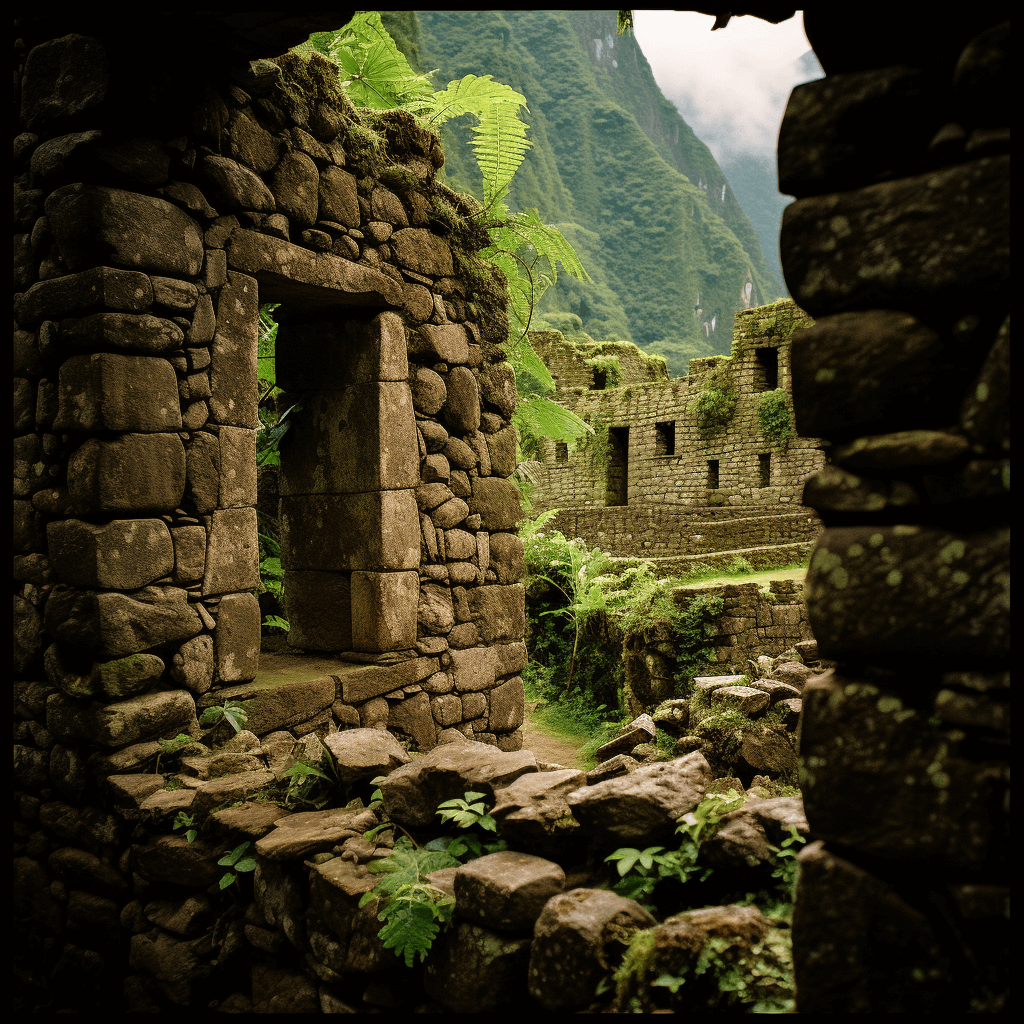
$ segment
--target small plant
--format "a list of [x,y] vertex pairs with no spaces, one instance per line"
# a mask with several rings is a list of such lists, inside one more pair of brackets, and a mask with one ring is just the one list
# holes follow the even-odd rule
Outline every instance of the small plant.
[[799,853],[799,847],[806,843],[805,837],[799,834],[795,826],[790,825],[787,830],[790,836],[782,841],[779,848],[772,847],[776,860],[776,865],[772,873],[784,895],[791,901],[799,871],[799,866],[797,860]]
[[734,414],[737,402],[737,395],[726,366],[718,366],[708,371],[696,401],[695,411],[698,429],[704,436],[713,433],[725,427],[731,420]]
[[242,705],[228,701],[223,705],[215,705],[206,709],[199,718],[199,724],[214,731],[226,722],[236,734],[243,729],[248,720],[248,716]]
[[[446,822],[451,822],[463,829],[472,829],[477,828],[496,834],[497,828],[495,820],[487,811],[485,802],[486,794],[473,792],[466,792],[463,799],[457,798],[445,801],[438,806],[437,814]],[[502,840],[492,843],[483,843],[480,838],[471,834],[465,834],[448,841],[447,851],[450,855],[459,858],[463,857],[468,853],[472,858],[505,849],[506,845]]]
[[197,836],[197,830],[192,827],[194,824],[194,816],[186,814],[184,811],[179,811],[174,820],[172,829],[186,828],[185,837],[190,844]]
[[251,843],[247,841],[239,845],[235,849],[221,857],[217,863],[230,869],[220,878],[219,887],[222,891],[238,881],[238,873],[246,873],[254,871],[257,865],[255,858],[245,855]]

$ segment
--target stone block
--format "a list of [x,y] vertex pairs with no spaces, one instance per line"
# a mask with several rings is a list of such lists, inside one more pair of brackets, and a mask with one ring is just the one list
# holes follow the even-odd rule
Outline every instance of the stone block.
[[197,513],[208,513],[219,507],[219,501],[221,478],[221,448],[220,437],[216,434],[205,431],[197,431],[192,434],[189,446],[185,456],[187,492],[191,500],[191,508]]
[[204,596],[240,591],[255,590],[259,584],[259,560],[257,534],[257,520],[255,508],[216,510],[212,513],[209,530],[202,592]]
[[219,507],[223,509],[256,505],[257,496],[256,473],[256,431],[240,427],[222,426],[219,432],[220,451],[219,480]]
[[944,307],[949,294],[971,292],[976,308],[997,302],[1010,285],[1009,218],[1010,156],[983,158],[911,177],[793,202],[784,211],[780,242],[787,282],[798,305],[813,316],[868,309]]
[[493,733],[511,732],[523,725],[525,710],[525,691],[521,677],[516,676],[490,690],[488,694],[489,703],[488,728]]
[[430,699],[427,693],[420,692],[390,705],[388,720],[388,730],[401,733],[411,741],[412,748],[424,752],[434,748],[436,737],[436,732]]
[[60,742],[87,741],[113,750],[158,737],[174,735],[197,727],[195,703],[190,693],[180,690],[142,695],[103,706],[97,704],[85,710],[59,693],[48,697],[46,717],[47,727]]
[[440,276],[452,276],[453,270],[451,250],[444,240],[427,229],[417,228],[403,228],[392,235],[390,241],[396,259],[401,265],[415,273]]
[[182,328],[171,320],[147,314],[104,312],[93,314],[77,320],[63,320],[60,327],[60,340],[71,346],[121,350],[152,356],[173,352],[184,344],[184,333]]
[[352,646],[355,651],[377,652],[412,649],[416,641],[419,578],[416,572],[377,573],[362,571],[354,571],[351,580],[352,624]]
[[108,310],[135,312],[143,312],[151,307],[153,300],[153,291],[148,275],[140,272],[100,266],[77,273],[37,282],[15,300],[15,316],[22,328],[33,328],[45,319],[56,321],[69,316],[83,316],[90,313]]
[[561,867],[549,860],[526,853],[508,850],[479,857],[458,869],[454,877],[456,913],[459,917],[500,930],[520,931],[531,930],[548,900],[562,891],[565,884],[565,875]]
[[207,538],[205,529],[202,525],[177,526],[171,529],[174,553],[174,582],[179,585],[197,582],[202,579],[205,569]]
[[[1009,784],[1006,765],[974,759],[962,729],[946,725],[906,703],[895,690],[832,669],[808,682],[802,693],[800,744],[800,782],[807,820],[815,836],[874,858],[910,865],[926,863],[962,871],[998,871],[1008,839],[990,808],[1002,805]],[[836,793],[856,792],[857,800],[837,800]],[[938,684],[938,672],[931,677]]]
[[834,660],[859,657],[868,649],[875,660],[924,660],[968,667],[1003,666],[1009,657],[1009,526],[960,534],[937,526],[886,525],[829,528],[822,534],[813,553],[805,584],[809,622],[823,658]]
[[98,106],[106,97],[109,86],[109,66],[107,54],[99,40],[70,32],[58,38],[46,40],[30,49],[25,62],[21,101],[21,115],[27,129],[35,130],[55,118],[66,118]]
[[467,589],[467,597],[473,619],[483,641],[488,644],[520,641],[525,634],[525,588],[521,585],[489,585]]
[[174,552],[170,533],[165,523],[158,519],[140,519],[116,520],[104,526],[98,526],[74,519],[48,524],[47,535],[50,563],[59,581],[83,589],[97,588],[104,589],[135,590],[169,574],[174,565]]
[[419,455],[411,391],[405,382],[363,384],[342,390],[306,393],[303,397],[303,410],[296,416],[288,441],[288,457],[282,461],[280,484],[282,495],[350,493],[413,488],[420,481]]
[[83,512],[108,512],[113,513],[142,511],[169,512],[180,506],[185,486],[185,451],[178,435],[169,433],[147,434],[132,433],[107,441],[89,438],[70,457],[68,467],[68,490],[75,506]]
[[469,357],[468,336],[465,326],[461,324],[422,324],[409,338],[409,354],[419,357],[428,364],[443,362],[449,365],[462,365],[467,363]]
[[457,692],[468,693],[492,689],[495,681],[495,656],[491,648],[483,647],[472,647],[467,649],[451,651],[452,663],[451,667],[454,685]]
[[383,491],[344,495],[308,495],[281,497],[280,511],[285,561],[291,569],[334,571],[363,570],[402,570],[418,568],[420,561],[420,523],[414,491]]
[[519,582],[525,573],[525,564],[522,540],[514,533],[499,532],[489,534],[489,566],[494,570],[499,584],[514,584]]
[[523,517],[518,489],[511,481],[495,477],[480,476],[472,479],[472,494],[468,501],[470,512],[481,516],[481,528],[490,532],[515,530],[518,522]]
[[290,624],[289,641],[302,650],[337,651],[351,650],[352,641],[350,578],[348,573],[286,570],[284,589],[288,619]]
[[202,622],[197,611],[188,603],[186,592],[180,588],[148,586],[130,593],[82,591],[59,584],[52,591],[45,608],[44,619],[47,631],[59,641],[84,651],[93,651],[98,660],[109,660],[149,649],[164,643],[191,638],[202,631]]
[[256,595],[249,593],[225,594],[220,600],[214,640],[216,670],[220,680],[225,683],[247,681],[255,677],[258,667],[261,635],[260,612]]
[[269,186],[279,211],[288,216],[292,223],[302,227],[312,227],[317,220],[319,174],[313,160],[304,153],[296,151],[286,152],[274,169]]
[[228,283],[218,293],[216,328],[210,350],[210,394],[209,404],[212,421],[221,424],[256,429],[259,425],[257,413],[257,333],[259,297],[256,282],[244,274],[229,272]]
[[327,675],[315,678],[283,683],[275,680],[259,681],[228,686],[201,698],[197,705],[199,710],[230,700],[240,703],[248,715],[246,729],[259,737],[283,729],[293,729],[325,712],[329,714],[329,710],[336,697],[336,684],[333,676]]
[[58,386],[59,405],[53,428],[58,431],[114,431],[136,433],[154,433],[181,430],[181,418],[176,377],[173,367],[165,359],[112,353],[95,353],[91,355],[72,356],[61,365]]
[[50,194],[44,206],[63,259],[73,272],[95,264],[112,263],[126,268],[184,277],[198,276],[203,261],[203,237],[195,221],[181,209],[162,199],[104,187],[79,183],[65,186]]
[[456,366],[449,371],[446,382],[446,401],[439,414],[452,434],[468,434],[478,430],[480,423],[480,392],[475,374],[466,366]]
[[356,179],[354,175],[335,166],[327,166],[320,173],[318,187],[318,220],[335,222],[351,228],[359,228],[361,220],[357,196]]
[[419,591],[419,603],[417,613],[417,619],[420,631],[428,635],[442,636],[448,633],[455,624],[453,608],[450,591],[447,587],[429,583],[421,583]]
[[172,657],[167,667],[170,675],[178,684],[197,696],[208,691],[212,685],[215,665],[213,637],[203,634],[186,641]]

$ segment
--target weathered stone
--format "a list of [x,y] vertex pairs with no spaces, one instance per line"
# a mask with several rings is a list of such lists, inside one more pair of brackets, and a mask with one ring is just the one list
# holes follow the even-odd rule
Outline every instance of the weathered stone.
[[288,216],[293,223],[303,227],[311,227],[318,220],[318,196],[319,176],[316,165],[305,153],[293,151],[285,154],[274,170],[270,186],[278,210]]
[[949,292],[971,293],[974,305],[997,301],[1009,283],[1008,209],[1009,156],[981,159],[920,175],[835,194],[798,200],[785,208],[780,240],[783,261],[794,300],[812,316],[857,309],[890,308],[895,305],[917,309],[943,303]]
[[148,586],[130,593],[82,591],[58,584],[50,595],[45,612],[46,629],[59,641],[84,651],[94,651],[99,659],[106,660],[150,649],[160,644],[196,636],[202,629],[202,620],[188,601],[186,591],[177,588]]
[[501,935],[487,928],[464,921],[455,921],[446,934],[446,943],[433,948],[424,976],[424,987],[431,997],[455,1013],[478,1013],[499,1010],[521,998],[523,981],[528,967],[530,943],[528,938]]
[[259,427],[257,412],[257,346],[258,296],[256,283],[246,275],[229,272],[227,284],[220,289],[218,297],[216,327],[210,351],[210,408],[214,421],[223,424],[254,429]]
[[411,356],[422,357],[424,362],[430,363],[443,362],[451,366],[467,364],[469,358],[468,337],[465,326],[460,324],[423,324],[410,335],[409,351]]
[[47,700],[47,728],[64,743],[85,740],[111,749],[123,747],[145,740],[189,731],[196,728],[195,705],[191,695],[183,691],[169,691],[130,698],[104,706],[95,706],[87,710],[82,709],[59,694],[54,694]]
[[768,707],[770,700],[768,694],[746,686],[725,686],[714,689],[710,695],[710,702],[713,707],[734,710],[746,715],[752,715]]
[[573,814],[585,828],[605,840],[622,844],[649,839],[653,841],[671,836],[678,818],[694,809],[704,796],[706,788],[711,779],[711,768],[701,753],[695,752],[676,760],[643,766],[627,775],[596,784],[569,794],[568,802]]
[[491,464],[491,471],[494,476],[505,478],[511,476],[517,465],[516,451],[517,441],[516,427],[510,426],[495,433],[485,435]]
[[895,470],[910,467],[930,466],[953,461],[967,453],[969,446],[968,441],[962,436],[945,431],[911,430],[861,438],[833,448],[830,454],[835,463],[856,469],[871,470]]
[[1009,528],[959,534],[930,525],[832,527],[823,533],[813,554],[805,585],[809,619],[823,657],[839,660],[870,648],[875,659],[923,658],[979,665],[1001,664],[1008,655]]
[[210,184],[210,194],[223,212],[241,209],[272,213],[276,207],[274,197],[260,177],[247,167],[231,159],[214,155],[204,156],[200,165],[201,171]]
[[181,327],[171,320],[147,314],[103,312],[75,320],[66,320],[61,323],[60,335],[61,341],[73,346],[110,348],[142,353],[146,355],[160,355],[180,349],[184,341],[184,333]]
[[185,484],[185,455],[181,440],[175,433],[148,434],[132,433],[107,441],[89,438],[71,455],[68,465],[68,490],[75,506],[83,512],[129,512],[146,511],[169,512],[180,506]]
[[255,508],[215,509],[211,517],[202,589],[203,596],[256,589],[259,584],[259,558],[257,538],[257,518]]
[[398,262],[403,266],[416,273],[440,276],[450,276],[453,272],[451,251],[447,243],[429,230],[420,228],[403,228],[394,233],[389,241]]
[[528,991],[549,1012],[578,1009],[592,1002],[597,984],[617,963],[621,954],[623,937],[636,930],[654,926],[656,920],[635,902],[604,890],[579,888],[549,899],[535,927],[528,972]]
[[203,236],[192,218],[175,206],[157,198],[94,185],[74,184],[57,189],[46,200],[46,212],[65,261],[72,272],[94,264],[110,262],[128,268],[191,277],[199,273],[203,260]]
[[480,393],[476,377],[467,366],[455,366],[448,372],[446,383],[446,400],[439,413],[452,434],[467,434],[478,430],[480,422]]
[[414,572],[376,573],[355,570],[351,578],[352,622],[352,642],[354,650],[375,652],[410,649],[415,645],[419,585],[418,574]]
[[213,637],[207,635],[200,635],[186,641],[173,656],[168,667],[169,674],[178,684],[196,695],[200,695],[208,691],[212,684],[215,665]]
[[488,726],[490,731],[497,733],[508,732],[518,728],[523,724],[525,704],[525,692],[522,679],[516,676],[497,686],[488,692]]
[[357,200],[356,177],[350,173],[333,166],[326,166],[320,174],[318,188],[318,220],[336,222],[350,228],[360,228],[360,212]]
[[371,810],[337,808],[322,811],[300,812],[278,820],[274,829],[255,844],[256,853],[272,861],[301,859],[315,853],[327,850],[349,836],[361,833],[378,822]]
[[214,636],[216,669],[219,680],[223,682],[247,681],[254,678],[258,667],[261,631],[260,626],[260,612],[257,598],[252,593],[233,593],[224,595],[220,601],[216,629]]
[[421,657],[386,665],[344,665],[334,675],[342,687],[342,697],[348,704],[359,704],[379,695],[391,692],[408,685],[414,685],[436,673],[439,666],[438,658],[433,657]]
[[[345,495],[310,495],[281,498],[282,549],[287,552],[286,562],[291,569],[327,571],[365,570],[372,571],[416,569],[420,563],[420,527],[415,497],[412,489]],[[335,538],[326,548],[323,537]]]
[[447,398],[447,392],[444,380],[432,370],[421,367],[416,369],[410,378],[410,382],[414,405],[417,411],[425,415],[433,415],[439,412]]
[[[809,682],[803,693],[800,782],[808,822],[817,837],[892,862],[945,864],[960,870],[982,870],[1004,842],[988,809],[1002,799],[1008,780],[996,762],[976,762],[962,748],[964,733],[929,719],[927,713],[909,708],[895,691],[831,670]],[[854,785],[858,799],[837,801],[832,794],[848,791]],[[833,740],[841,728],[844,741],[840,746]],[[954,817],[944,810],[949,806],[958,808]]]
[[343,779],[350,782],[386,774],[401,765],[409,763],[409,756],[395,738],[388,732],[372,728],[346,729],[330,734],[324,740],[324,744],[333,757],[339,773]]
[[511,481],[489,476],[481,476],[472,479],[472,495],[468,502],[471,513],[480,515],[482,528],[491,532],[504,530],[508,531],[515,530],[517,524],[523,515],[521,508],[518,489]]
[[530,752],[504,753],[487,744],[467,741],[440,745],[411,763],[395,770],[380,785],[386,811],[393,820],[411,827],[422,827],[433,821],[438,804],[446,799],[461,798],[466,791],[482,791],[492,795],[524,774],[537,771],[536,759]]
[[102,663],[96,666],[94,670],[104,695],[115,700],[123,699],[151,688],[160,680],[165,668],[163,660],[155,655],[141,653]]
[[109,63],[103,44],[97,39],[73,33],[55,39],[48,39],[31,48],[26,59],[21,90],[21,114],[25,127],[33,130],[55,118],[65,118],[97,106],[106,98],[109,85]]
[[207,694],[199,704],[201,710],[214,704],[232,700],[242,705],[248,717],[246,727],[260,737],[277,730],[299,726],[328,711],[335,699],[336,685],[333,676],[321,676],[314,679],[282,683],[274,679],[264,680],[224,687],[218,691],[215,701]]
[[413,488],[420,480],[420,468],[412,397],[408,383],[401,382],[366,383],[338,391],[315,392],[303,397],[303,415],[296,421],[289,437],[288,457],[282,464],[280,478],[281,495],[351,493]]
[[467,593],[470,610],[481,637],[487,644],[512,642],[521,640],[525,633],[525,589],[520,585],[499,586],[494,585],[471,588]]
[[501,363],[493,366],[480,376],[480,383],[481,395],[484,401],[498,409],[506,421],[510,419],[518,401],[518,392],[516,387],[514,371],[508,363]]
[[350,575],[346,573],[286,570],[284,588],[288,619],[290,624],[289,642],[297,648],[307,650],[341,651],[352,649],[352,629]]
[[206,545],[206,529],[201,526],[177,526],[170,530],[173,543],[173,554],[174,558],[173,577],[175,583],[181,585],[196,582],[202,579],[205,569]]
[[411,750],[426,751],[435,747],[436,731],[428,693],[422,692],[407,697],[403,700],[391,705],[387,722],[389,730],[408,738]]
[[580,825],[573,816],[567,800],[569,793],[587,786],[587,774],[577,769],[564,769],[556,771],[547,771],[525,775],[500,791],[491,813],[497,823],[499,834],[515,849],[522,849],[545,856],[563,854],[567,843],[572,841]]
[[595,753],[595,757],[598,762],[604,761],[618,753],[629,753],[637,744],[650,742],[654,739],[657,730],[654,722],[650,715],[644,714],[637,718],[622,730],[621,735],[604,744]]
[[566,875],[558,865],[541,857],[512,851],[504,851],[479,858],[457,870],[454,877],[457,916],[495,929],[516,931],[531,929],[549,899],[563,890]]
[[116,520],[104,526],[96,526],[74,518],[48,524],[47,535],[50,562],[59,581],[81,589],[96,588],[134,590],[169,574],[174,564],[174,555],[170,532],[163,521],[158,519],[138,519]]

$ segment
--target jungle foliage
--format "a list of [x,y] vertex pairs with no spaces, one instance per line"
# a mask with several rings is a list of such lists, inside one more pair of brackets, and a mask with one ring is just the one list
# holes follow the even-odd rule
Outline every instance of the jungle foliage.
[[[524,96],[529,107],[531,145],[510,187],[508,203],[512,209],[536,208],[541,221],[557,226],[588,269],[593,285],[562,274],[540,301],[541,323],[548,312],[577,314],[585,331],[595,338],[618,337],[665,356],[674,375],[686,372],[688,359],[729,351],[733,312],[743,307],[741,292],[749,271],[753,279],[756,303],[775,300],[783,291],[766,264],[755,229],[740,208],[714,158],[661,93],[637,43],[629,34],[618,36],[614,11],[420,11],[383,13],[383,22],[411,62],[445,80],[486,72]],[[483,199],[485,183],[467,147],[453,143],[457,117],[442,129],[446,181],[455,188]],[[713,332],[696,312],[698,302],[705,311],[720,310]]]

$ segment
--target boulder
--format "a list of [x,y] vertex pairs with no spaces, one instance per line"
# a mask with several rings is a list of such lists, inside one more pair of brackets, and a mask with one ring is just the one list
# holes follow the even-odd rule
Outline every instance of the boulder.
[[457,870],[454,876],[455,915],[500,931],[531,930],[548,899],[562,891],[565,881],[564,871],[554,862],[534,855],[508,850],[487,855],[473,860]]
[[607,780],[569,794],[567,799],[573,814],[587,830],[598,836],[600,841],[622,846],[643,843],[647,845],[672,838],[678,818],[694,809],[701,800],[712,777],[710,766],[702,754],[696,751],[680,759],[643,766],[624,776]]
[[513,847],[543,856],[553,856],[564,851],[580,826],[571,813],[567,798],[570,793],[587,786],[587,774],[577,769],[564,769],[527,774],[500,791],[491,813],[497,824],[499,835]]
[[539,771],[536,759],[529,751],[504,752],[489,744],[468,741],[442,744],[414,761],[395,770],[380,784],[387,815],[399,824],[411,827],[423,827],[434,822],[438,804],[448,799],[461,798],[466,791],[482,791],[491,796],[525,774]]

